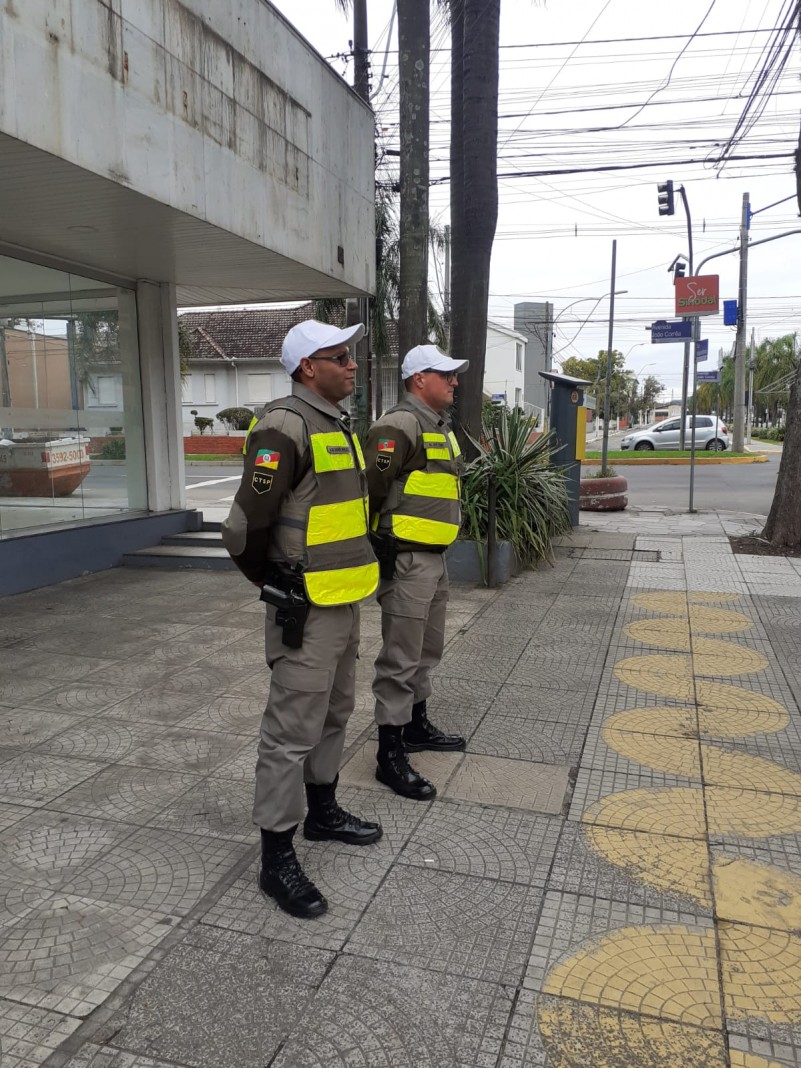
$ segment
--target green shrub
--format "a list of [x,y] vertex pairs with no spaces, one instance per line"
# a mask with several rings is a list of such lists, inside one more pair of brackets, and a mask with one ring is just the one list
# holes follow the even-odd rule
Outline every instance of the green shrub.
[[571,530],[566,481],[562,469],[551,463],[556,438],[551,431],[531,443],[532,421],[519,409],[501,412],[497,427],[484,425],[482,429],[483,444],[474,443],[480,454],[467,465],[462,483],[463,534],[482,545],[487,539],[487,487],[489,471],[495,472],[497,519],[497,539],[511,542],[519,562],[528,564],[551,555],[552,538]]
[[756,438],[760,440],[783,442],[785,437],[785,426],[780,427],[758,428],[752,428],[752,438]]
[[195,416],[194,423],[201,436],[204,434],[205,430],[213,427],[214,419],[209,417]]
[[111,460],[122,460],[126,458],[126,444],[124,438],[118,438],[105,441],[101,448],[100,455],[100,459]]
[[247,431],[255,413],[250,409],[246,407],[231,407],[218,412],[216,418],[220,422],[229,430],[238,431]]

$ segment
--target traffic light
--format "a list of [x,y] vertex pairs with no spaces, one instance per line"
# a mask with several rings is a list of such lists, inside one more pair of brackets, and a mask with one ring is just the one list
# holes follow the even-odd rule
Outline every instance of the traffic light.
[[681,261],[676,261],[674,268],[674,284],[680,278],[684,278],[686,275],[686,271],[687,265]]
[[673,182],[669,180],[664,183],[658,184],[658,195],[659,215],[664,216],[673,215],[675,211],[673,186]]

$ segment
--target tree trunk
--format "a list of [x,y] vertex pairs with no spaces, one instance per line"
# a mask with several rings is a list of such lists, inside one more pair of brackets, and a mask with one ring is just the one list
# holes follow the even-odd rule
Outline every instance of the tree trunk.
[[766,525],[761,536],[777,546],[788,546],[801,550],[801,359],[799,359],[790,390],[786,419],[784,445],[774,497]]
[[486,340],[490,263],[498,212],[497,152],[500,0],[462,0],[461,109],[459,129],[452,132],[451,174],[462,167],[461,203],[457,203],[458,221],[452,214],[453,239],[451,300],[452,314],[451,355],[470,360],[469,370],[461,376],[456,398],[457,416],[463,432],[476,437],[480,431]]
[[429,190],[429,0],[397,0],[400,98],[400,218],[399,365],[408,349],[427,341]]

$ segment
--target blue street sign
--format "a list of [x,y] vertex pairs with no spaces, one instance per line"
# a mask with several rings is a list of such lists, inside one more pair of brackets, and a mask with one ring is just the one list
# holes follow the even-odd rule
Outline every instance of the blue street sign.
[[506,392],[502,393],[493,393],[491,396],[491,401],[495,403],[504,403],[506,400]]
[[699,340],[696,345],[696,362],[698,363],[708,361],[708,349],[709,345],[708,338],[704,340]]
[[711,382],[716,383],[720,381],[720,373],[718,369],[713,371],[701,371],[696,374],[697,382]]
[[736,326],[738,318],[738,301],[735,299],[723,301],[724,319],[724,325],[731,326]]
[[693,324],[689,321],[655,321],[651,327],[651,344],[690,341],[692,337]]

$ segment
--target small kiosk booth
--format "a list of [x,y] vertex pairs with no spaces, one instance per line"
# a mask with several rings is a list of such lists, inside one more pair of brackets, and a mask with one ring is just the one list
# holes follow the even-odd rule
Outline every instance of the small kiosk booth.
[[590,382],[554,372],[540,371],[539,375],[551,383],[549,424],[557,439],[557,451],[554,458],[554,464],[564,467],[568,490],[568,496],[571,525],[575,528],[579,523],[579,503],[581,468],[581,461],[585,456],[586,428],[586,408],[584,404],[584,389]]

